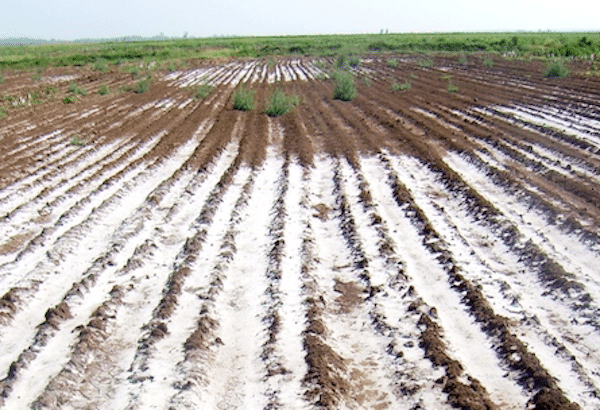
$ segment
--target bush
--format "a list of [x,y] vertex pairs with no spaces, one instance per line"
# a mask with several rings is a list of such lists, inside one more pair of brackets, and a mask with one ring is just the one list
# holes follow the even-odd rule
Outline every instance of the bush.
[[206,98],[214,89],[214,86],[204,83],[200,85],[199,85],[195,93],[194,94],[194,98],[195,100],[202,99]]
[[565,78],[569,75],[569,71],[561,61],[555,61],[547,66],[546,70],[544,74],[546,78]]
[[357,94],[356,88],[352,74],[346,71],[335,71],[332,75],[334,82],[334,93],[333,98],[338,99],[344,101],[349,101],[355,98]]
[[449,83],[447,87],[447,91],[450,93],[455,93],[455,92],[459,91],[459,87],[456,85],[452,83]]
[[70,96],[65,96],[62,100],[63,104],[73,104],[77,102],[77,97],[74,95],[68,95]]
[[101,95],[105,95],[110,93],[110,89],[107,85],[103,84],[105,85],[101,85],[98,92]]
[[276,117],[285,114],[290,111],[299,104],[299,97],[296,95],[288,95],[278,88],[273,93],[269,95],[267,106],[264,111],[268,115],[272,117]]
[[80,95],[84,96],[88,93],[87,92],[85,89],[78,87],[76,83],[70,83],[68,90],[68,92],[69,92],[75,95]]
[[146,78],[148,79],[138,81],[136,85],[133,89],[134,92],[139,94],[147,92],[150,88],[151,83],[149,78]]
[[94,70],[96,71],[105,72],[107,71],[107,67],[106,62],[104,59],[100,58],[101,59],[97,59],[94,64]]
[[233,97],[233,108],[237,110],[245,111],[249,111],[254,109],[255,103],[255,92],[251,90],[247,90],[246,85],[240,87],[234,92]]
[[409,82],[408,81],[401,84],[398,84],[398,83],[394,81],[391,85],[392,92],[393,91],[402,91],[409,90],[412,86],[413,85]]

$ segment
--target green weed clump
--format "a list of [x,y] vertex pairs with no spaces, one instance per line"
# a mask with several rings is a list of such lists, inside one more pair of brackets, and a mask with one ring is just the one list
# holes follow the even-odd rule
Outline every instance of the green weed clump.
[[76,146],[83,146],[87,144],[87,142],[79,137],[78,134],[74,134],[70,142],[71,145]]
[[206,98],[214,90],[214,86],[211,85],[206,83],[202,83],[204,84],[199,85],[195,93],[194,94],[194,99],[197,100]]
[[334,82],[334,93],[333,98],[344,101],[350,101],[357,96],[357,91],[352,74],[347,71],[338,70],[332,73],[332,78]]
[[421,58],[423,59],[419,59],[417,63],[419,67],[425,68],[429,68],[433,66],[433,62],[431,59],[427,58]]
[[97,71],[102,72],[106,72],[107,70],[107,65],[106,60],[100,58],[96,60],[94,64],[94,70]]
[[68,95],[63,98],[62,101],[63,104],[75,104],[77,101],[77,96],[75,95]]
[[393,68],[397,68],[399,64],[399,61],[396,59],[388,59],[387,62],[387,66]]
[[255,91],[248,90],[245,85],[240,87],[234,92],[233,97],[233,109],[237,110],[246,111],[250,111],[254,109],[255,103]]
[[110,88],[105,84],[104,84],[100,86],[98,92],[101,95],[106,95],[110,93]]
[[0,84],[3,84],[5,81],[5,79],[3,75],[1,73],[0,76]]
[[569,75],[569,71],[564,64],[560,61],[555,61],[550,64],[547,67],[544,74],[546,78],[565,78]]
[[280,116],[289,112],[296,106],[299,105],[300,99],[296,94],[292,95],[288,95],[280,89],[278,87],[274,92],[269,95],[268,102],[266,107],[264,111],[268,116],[275,117]]
[[466,67],[468,64],[468,62],[467,58],[465,54],[461,54],[458,58],[458,62],[460,66]]
[[149,78],[146,78],[146,79],[138,81],[134,88],[133,89],[134,92],[139,94],[147,92],[150,88],[151,82]]
[[492,67],[494,64],[493,60],[492,59],[488,57],[489,58],[484,58],[483,63],[484,66],[488,67]]
[[7,115],[6,111],[1,107],[0,108],[0,120],[6,117]]
[[391,90],[394,91],[404,91],[409,90],[412,86],[411,82],[408,81],[401,84],[400,84],[395,81],[391,84]]
[[75,83],[70,83],[69,87],[68,88],[68,92],[69,92],[76,96],[76,95],[80,95],[84,96],[88,93],[87,92],[85,89],[81,88]]
[[449,83],[447,87],[447,91],[450,93],[454,93],[459,91],[459,87],[456,85],[452,83]]

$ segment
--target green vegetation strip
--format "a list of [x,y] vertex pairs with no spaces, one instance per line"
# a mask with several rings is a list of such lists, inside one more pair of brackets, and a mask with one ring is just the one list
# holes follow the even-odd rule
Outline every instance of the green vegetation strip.
[[369,53],[404,52],[486,52],[507,53],[518,56],[561,57],[587,56],[600,53],[600,33],[447,33],[391,34],[329,35],[301,36],[175,39],[144,41],[120,41],[65,43],[37,45],[0,46],[0,68],[37,68],[55,66],[81,66],[90,64],[96,71],[103,72],[108,70],[110,65],[142,60],[162,61],[226,57],[260,57],[280,55],[325,56],[347,55],[338,64],[353,66],[360,63],[359,55]]

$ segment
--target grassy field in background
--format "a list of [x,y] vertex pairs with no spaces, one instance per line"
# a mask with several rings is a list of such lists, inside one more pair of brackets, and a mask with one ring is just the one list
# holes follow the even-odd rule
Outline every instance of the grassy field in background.
[[95,63],[100,59],[109,64],[120,64],[131,61],[147,60],[160,61],[213,58],[254,57],[285,55],[314,56],[333,56],[341,53],[352,54],[367,54],[393,52],[479,52],[506,53],[512,56],[555,57],[577,57],[600,53],[600,33],[569,33],[538,32],[534,33],[446,33],[390,34],[324,35],[267,37],[249,37],[174,39],[155,41],[114,41],[99,43],[66,43],[43,45],[0,46],[0,69],[63,66],[81,66]]

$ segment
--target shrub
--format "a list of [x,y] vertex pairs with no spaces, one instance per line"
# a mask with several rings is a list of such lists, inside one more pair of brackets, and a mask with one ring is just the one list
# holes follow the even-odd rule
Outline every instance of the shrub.
[[399,61],[396,59],[388,59],[387,62],[387,66],[393,68],[397,68],[399,64]]
[[281,89],[277,88],[274,92],[270,94],[267,105],[264,111],[267,115],[272,117],[276,117],[287,113],[299,104],[299,97],[296,95],[289,95],[283,92]]
[[79,138],[80,137],[76,134],[74,134],[70,142],[71,145],[78,146],[82,146],[86,145],[87,142],[83,139]]
[[106,60],[100,58],[96,60],[94,64],[94,70],[102,72],[106,72],[107,70]]
[[433,66],[433,62],[431,59],[425,58],[421,58],[423,59],[419,59],[417,63],[419,67],[425,68],[429,68]]
[[233,108],[237,110],[245,111],[249,111],[253,109],[255,104],[255,92],[247,89],[245,85],[240,87],[234,92],[233,97]]
[[141,80],[137,82],[136,86],[133,89],[134,92],[139,94],[147,92],[150,88],[150,86],[151,82],[149,78],[144,79],[146,80]]
[[69,96],[65,96],[62,100],[63,104],[73,104],[77,102],[77,97],[74,95],[67,95]]
[[338,99],[344,101],[349,101],[355,98],[357,94],[356,88],[352,74],[346,71],[340,71],[333,72],[332,77],[334,81],[334,93],[333,98]]
[[78,87],[76,83],[70,83],[70,84],[67,91],[75,95],[80,95],[84,96],[88,93],[87,92],[85,89]]
[[391,85],[392,92],[393,91],[402,91],[409,90],[412,86],[413,85],[409,82],[408,81],[401,84],[398,84],[395,80]]
[[456,85],[452,83],[449,83],[447,87],[447,91],[450,93],[454,93],[458,91],[459,89],[460,88]]
[[214,89],[214,86],[211,85],[206,83],[202,83],[204,84],[199,85],[194,95],[194,100],[202,99],[206,98]]
[[101,85],[98,92],[101,95],[106,95],[110,93],[110,88],[105,84],[103,85]]
[[545,77],[550,78],[565,78],[569,75],[569,71],[561,61],[555,61],[548,65],[544,73]]

